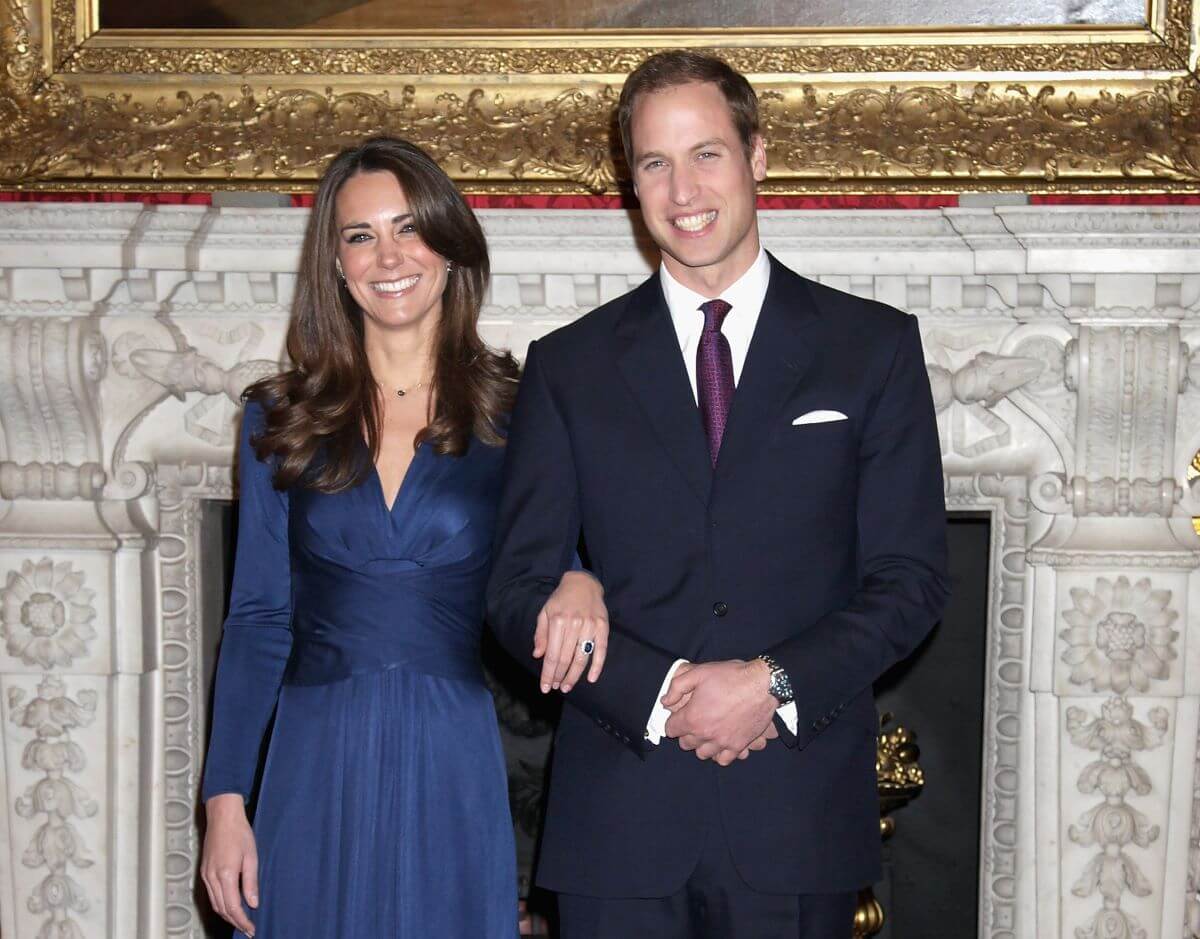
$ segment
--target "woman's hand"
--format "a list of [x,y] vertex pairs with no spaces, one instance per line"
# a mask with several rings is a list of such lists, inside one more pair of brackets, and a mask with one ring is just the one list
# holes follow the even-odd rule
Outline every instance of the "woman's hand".
[[[609,633],[608,613],[603,598],[603,588],[595,577],[584,571],[568,571],[563,576],[559,586],[549,598],[538,615],[533,652],[534,658],[544,658],[539,687],[546,694],[553,688],[568,693],[591,662],[587,680],[594,683],[599,678],[604,665]],[[590,656],[582,650],[584,640],[592,640],[594,648]]]
[[242,894],[250,908],[258,908],[258,862],[254,835],[247,819],[242,795],[235,793],[227,793],[210,797],[206,803],[207,827],[201,863],[201,875],[214,910],[235,927],[250,937],[254,937],[254,928],[242,905]]

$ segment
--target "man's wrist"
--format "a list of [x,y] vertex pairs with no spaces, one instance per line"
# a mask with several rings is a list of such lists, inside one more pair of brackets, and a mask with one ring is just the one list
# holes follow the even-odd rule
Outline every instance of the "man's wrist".
[[760,657],[756,657],[747,663],[751,668],[758,686],[765,695],[770,696],[771,678],[771,668],[764,659]]

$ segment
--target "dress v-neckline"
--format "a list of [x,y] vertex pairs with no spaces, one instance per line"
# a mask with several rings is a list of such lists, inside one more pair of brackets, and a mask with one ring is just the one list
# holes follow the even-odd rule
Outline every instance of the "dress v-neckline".
[[414,450],[413,455],[408,464],[390,505],[388,503],[383,481],[376,464],[372,459],[371,464],[372,473],[376,482],[376,489],[381,503],[387,515],[391,516],[400,500],[413,473],[415,465],[423,448],[419,444]]

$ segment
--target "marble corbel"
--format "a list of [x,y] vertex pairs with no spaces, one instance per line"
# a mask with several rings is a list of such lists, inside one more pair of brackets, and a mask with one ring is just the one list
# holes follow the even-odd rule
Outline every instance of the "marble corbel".
[[[140,733],[144,705],[154,698],[155,663],[146,650],[141,571],[150,533],[144,521],[105,494],[112,475],[103,437],[100,388],[107,370],[107,346],[95,319],[81,315],[7,317],[0,322],[0,414],[5,458],[0,464],[0,735],[4,745],[0,792],[7,808],[0,838],[10,849],[0,854],[0,931],[5,935],[142,936],[143,904],[130,871],[151,870],[154,848],[137,819],[155,810],[154,741]],[[63,294],[74,304],[89,302],[92,278],[87,270],[62,270]]]
[[1181,511],[1174,438],[1176,410],[1188,359],[1178,326],[1179,310],[1068,309],[1078,333],[1067,349],[1065,383],[1079,395],[1072,467],[1030,481],[1030,500],[1051,522],[1027,555],[1033,588],[1032,689],[1035,693],[1038,859],[1037,935],[1088,938],[1178,935],[1184,916],[1184,884],[1167,873],[1185,867],[1188,844],[1180,826],[1167,823],[1191,812],[1200,636],[1188,613],[1197,601],[1197,545],[1173,523]]

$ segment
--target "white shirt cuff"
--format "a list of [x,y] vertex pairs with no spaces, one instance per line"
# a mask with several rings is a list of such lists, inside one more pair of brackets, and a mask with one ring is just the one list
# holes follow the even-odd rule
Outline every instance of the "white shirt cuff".
[[[645,739],[655,746],[659,745],[666,732],[666,723],[672,712],[661,704],[661,700],[665,695],[678,668],[689,660],[679,659],[672,664],[661,685],[645,730]],[[793,735],[797,734],[798,716],[795,702],[789,702],[776,709],[776,713]]]
[[776,713],[783,721],[785,725],[791,732],[793,736],[797,735],[798,719],[797,709],[794,702],[790,702],[777,708]]
[[646,726],[645,739],[656,746],[660,743],[666,732],[666,724],[672,712],[662,705],[662,699],[666,694],[672,680],[679,667],[688,661],[684,659],[678,659],[672,665],[665,677],[655,699],[653,708]]

